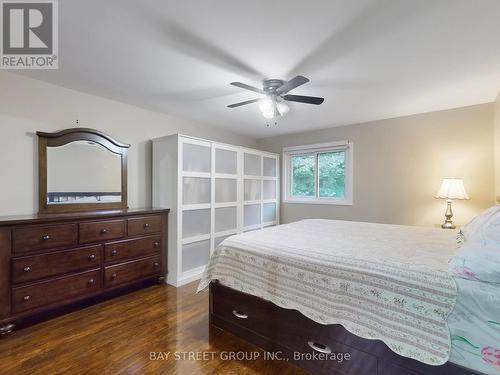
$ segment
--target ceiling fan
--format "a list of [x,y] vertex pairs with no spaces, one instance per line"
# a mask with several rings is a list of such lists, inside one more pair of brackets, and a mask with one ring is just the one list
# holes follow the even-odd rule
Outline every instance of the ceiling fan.
[[309,82],[308,78],[299,75],[287,81],[276,79],[263,80],[263,88],[261,89],[239,82],[231,82],[231,85],[265,95],[265,98],[258,98],[228,105],[229,108],[233,108],[253,103],[259,102],[260,109],[264,117],[271,118],[282,116],[289,111],[289,107],[285,102],[287,101],[318,105],[324,102],[324,98],[318,97],[295,95],[286,94],[297,87]]

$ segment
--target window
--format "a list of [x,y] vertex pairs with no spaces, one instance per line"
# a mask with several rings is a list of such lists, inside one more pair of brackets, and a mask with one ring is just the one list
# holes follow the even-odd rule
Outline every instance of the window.
[[292,172],[291,176],[292,188],[292,196],[301,197],[315,197],[315,181],[314,177],[315,173],[315,162],[313,154],[305,154],[303,155],[297,155],[291,156]]
[[285,202],[296,203],[306,203],[352,205],[352,158],[353,144],[346,141],[341,142],[283,148],[284,174],[284,182]]

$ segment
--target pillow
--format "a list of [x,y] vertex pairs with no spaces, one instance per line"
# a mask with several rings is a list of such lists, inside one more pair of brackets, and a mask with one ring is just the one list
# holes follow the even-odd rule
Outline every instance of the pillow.
[[459,246],[467,241],[472,241],[479,242],[486,246],[492,245],[500,247],[500,205],[497,204],[481,213],[481,214],[473,218],[470,222],[463,226],[458,235],[457,240]]
[[449,261],[449,272],[455,276],[466,279],[500,284],[500,245],[485,245],[479,241],[465,241],[457,254]]

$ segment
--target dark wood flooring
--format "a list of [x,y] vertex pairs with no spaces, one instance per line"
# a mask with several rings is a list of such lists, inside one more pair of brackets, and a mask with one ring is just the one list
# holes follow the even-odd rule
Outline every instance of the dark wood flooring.
[[[305,374],[299,369],[286,361],[264,360],[262,351],[230,334],[208,326],[208,292],[195,295],[196,282],[179,288],[163,285],[140,290],[12,333],[0,341],[0,374],[4,375],[103,374],[277,374]],[[245,360],[227,360],[231,354],[256,358]],[[162,359],[158,352],[164,353],[164,359],[169,352],[167,360]],[[194,355],[206,357],[196,359]]]

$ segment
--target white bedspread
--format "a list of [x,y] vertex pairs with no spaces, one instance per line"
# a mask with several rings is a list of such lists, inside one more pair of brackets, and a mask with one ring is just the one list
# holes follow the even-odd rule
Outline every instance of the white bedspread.
[[212,280],[217,279],[225,286],[269,300],[281,307],[297,310],[314,321],[324,324],[341,324],[352,333],[365,338],[381,340],[397,353],[432,365],[443,364],[449,359],[451,344],[446,319],[453,308],[456,297],[456,287],[454,281],[447,273],[447,262],[456,249],[455,232],[429,228],[314,219],[302,221],[254,232],[249,232],[228,238],[214,251],[197,290],[204,290]]

